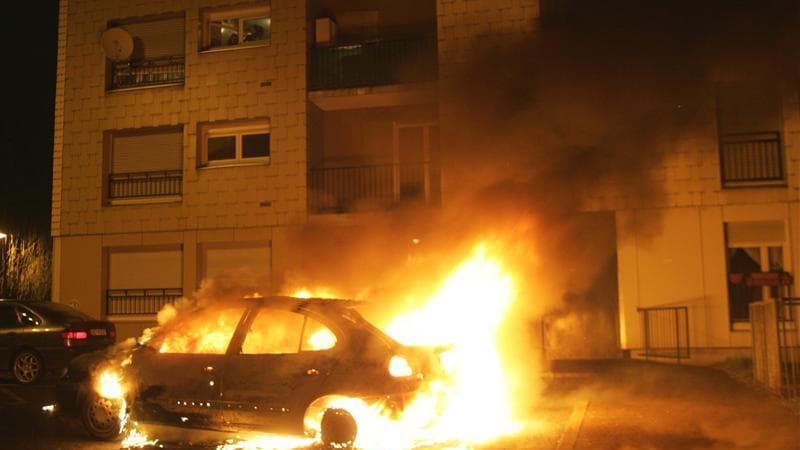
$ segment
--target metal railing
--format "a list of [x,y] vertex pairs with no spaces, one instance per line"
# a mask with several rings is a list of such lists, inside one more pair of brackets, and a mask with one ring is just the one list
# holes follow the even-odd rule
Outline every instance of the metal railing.
[[182,297],[182,288],[148,288],[144,289],[109,289],[106,293],[106,315],[140,315],[155,314],[160,311],[163,306],[173,302]]
[[687,360],[690,356],[689,324],[688,306],[676,306],[674,307],[664,307],[636,308],[642,318],[644,342],[644,355],[647,360],[651,357],[676,359],[679,364],[682,358]]
[[183,55],[133,61],[111,62],[110,90],[158,85],[182,83],[184,79],[185,65]]
[[751,328],[753,339],[753,375],[755,380],[769,389],[791,400],[800,402],[800,333],[798,317],[800,313],[800,298],[784,298],[775,300],[750,303]]
[[352,167],[340,167],[311,169],[309,173],[309,209],[315,213],[337,213],[350,212],[362,208],[386,208],[404,201],[428,201],[430,197],[430,162],[419,163],[374,165]]
[[162,171],[109,174],[108,195],[109,199],[117,199],[180,195],[182,191],[182,170],[169,170]]
[[722,181],[724,185],[735,185],[739,183],[768,182],[783,181],[785,176],[784,169],[781,134],[775,130],[770,132],[726,134],[721,136],[720,143],[720,164]]
[[437,76],[437,45],[435,36],[415,38],[377,41],[325,47],[316,47],[311,50],[309,73],[309,90],[333,89],[366,86],[372,86],[436,80]]

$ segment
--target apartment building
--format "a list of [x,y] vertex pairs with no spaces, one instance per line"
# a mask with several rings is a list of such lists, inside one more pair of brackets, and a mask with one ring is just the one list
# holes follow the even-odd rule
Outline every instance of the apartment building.
[[[161,306],[197,289],[203,279],[244,266],[270,290],[298,258],[290,235],[307,224],[335,227],[357,224],[363,211],[389,215],[400,204],[415,204],[436,211],[462,183],[442,162],[455,157],[444,136],[457,134],[459,126],[442,96],[441,82],[466,62],[477,39],[499,39],[535,32],[540,15],[560,13],[562,2],[437,0],[389,1],[325,0],[296,1],[162,0],[139,1],[61,0],[60,7],[53,188],[54,300],[74,305],[92,315],[113,319],[122,336],[132,336],[153,323]],[[775,288],[741,285],[737,273],[792,271],[798,261],[800,109],[796,81],[770,86],[720,73],[706,123],[681,136],[657,175],[667,195],[647,205],[630,204],[599,189],[584,196],[585,211],[606,211],[615,217],[617,301],[614,306],[617,351],[642,349],[645,341],[641,308],[686,306],[688,320],[677,320],[696,357],[715,359],[746,352],[751,343],[747,303],[778,294]],[[656,233],[643,236],[640,224],[655,212],[662,219]]]

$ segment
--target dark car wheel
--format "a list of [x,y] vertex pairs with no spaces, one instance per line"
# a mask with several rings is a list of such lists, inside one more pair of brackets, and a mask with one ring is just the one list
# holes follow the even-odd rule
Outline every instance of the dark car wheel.
[[31,350],[23,350],[16,354],[12,362],[12,372],[16,381],[23,384],[31,384],[39,380],[43,372],[43,360],[37,353]]
[[120,433],[120,420],[119,415],[121,406],[119,401],[104,398],[91,391],[83,396],[83,400],[80,405],[80,418],[85,430],[90,437],[102,440],[112,440],[118,437]]
[[354,419],[350,413],[343,409],[337,408],[326,409],[321,421],[321,437],[322,441],[326,446],[336,448],[351,448],[355,440],[357,433],[357,425]]

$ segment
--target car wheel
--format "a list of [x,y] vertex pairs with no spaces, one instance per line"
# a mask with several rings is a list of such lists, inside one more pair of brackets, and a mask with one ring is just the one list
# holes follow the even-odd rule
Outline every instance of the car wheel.
[[330,408],[325,411],[321,421],[321,437],[322,441],[326,446],[334,448],[352,448],[357,434],[357,425],[355,420],[349,412],[343,409],[337,408]]
[[120,432],[120,420],[119,415],[121,406],[119,401],[105,398],[100,396],[92,391],[84,396],[80,408],[80,418],[85,430],[90,437],[101,440],[112,440],[119,436]]
[[31,350],[23,350],[16,354],[12,362],[12,372],[16,381],[23,384],[31,384],[39,380],[43,372],[43,360],[37,353]]

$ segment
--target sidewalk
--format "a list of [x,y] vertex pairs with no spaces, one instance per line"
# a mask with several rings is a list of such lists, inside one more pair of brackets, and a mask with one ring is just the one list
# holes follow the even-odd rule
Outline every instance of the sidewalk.
[[[542,405],[571,404],[572,411],[556,448],[560,450],[595,450],[716,449],[800,450],[800,419],[777,399],[734,380],[722,371],[710,368],[622,360],[616,361],[575,362],[556,369],[556,376],[544,393]],[[585,376],[558,378],[563,372]]]

